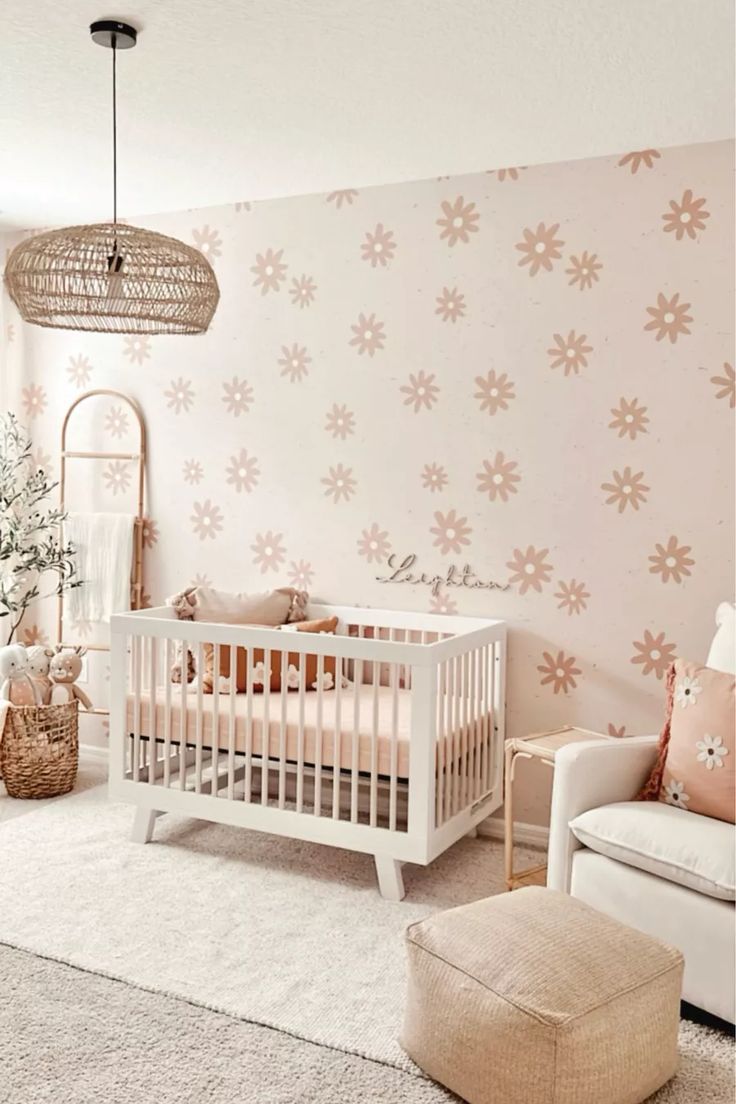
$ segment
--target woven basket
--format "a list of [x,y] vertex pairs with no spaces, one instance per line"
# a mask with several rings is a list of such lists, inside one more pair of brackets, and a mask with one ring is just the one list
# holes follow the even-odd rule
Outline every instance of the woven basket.
[[48,798],[69,792],[74,787],[78,766],[78,701],[55,705],[11,707],[7,710],[4,732],[0,741],[0,770],[8,795],[15,798],[32,799]]

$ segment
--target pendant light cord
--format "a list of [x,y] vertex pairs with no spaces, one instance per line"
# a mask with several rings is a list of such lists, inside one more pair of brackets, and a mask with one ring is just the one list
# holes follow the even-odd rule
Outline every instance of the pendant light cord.
[[[116,100],[116,35],[113,33],[111,37],[112,55],[112,109],[113,131],[113,224],[116,228],[117,222],[117,123]],[[114,246],[115,253],[117,251],[117,242],[115,239]]]

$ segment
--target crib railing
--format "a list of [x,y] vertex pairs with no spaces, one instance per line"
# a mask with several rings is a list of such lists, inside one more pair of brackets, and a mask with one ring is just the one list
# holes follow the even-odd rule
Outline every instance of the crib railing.
[[[320,635],[250,627],[178,621],[168,607],[115,616],[112,623],[111,793],[158,810],[180,811],[361,850],[377,851],[376,832],[392,843],[383,847],[397,858],[426,863],[471,819],[480,819],[499,803],[503,738],[504,626],[501,622],[334,607],[311,608],[315,617],[338,615],[348,627],[348,635]],[[263,673],[279,665],[282,688],[291,682],[295,689],[273,691],[267,674],[260,690],[253,683],[255,650],[263,651]],[[203,678],[205,645],[212,645],[213,685],[219,691],[221,666],[229,666],[230,680],[225,692],[205,693]],[[237,689],[237,655],[245,649],[245,689]],[[186,679],[188,653],[198,674],[193,686]],[[183,676],[179,683],[172,682],[171,671],[178,656]],[[317,673],[313,684],[307,685],[307,668]]]

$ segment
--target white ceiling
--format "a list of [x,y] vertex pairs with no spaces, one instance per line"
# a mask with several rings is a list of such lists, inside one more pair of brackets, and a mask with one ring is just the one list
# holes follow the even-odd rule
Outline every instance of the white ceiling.
[[733,6],[730,0],[259,0],[123,0],[111,12],[98,0],[2,0],[0,7],[0,225],[27,227],[107,218],[110,210],[110,54],[91,44],[86,27],[93,19],[112,16],[130,21],[142,31],[137,49],[118,56],[121,214],[139,214],[599,155],[632,149],[718,140],[732,135],[733,73]]

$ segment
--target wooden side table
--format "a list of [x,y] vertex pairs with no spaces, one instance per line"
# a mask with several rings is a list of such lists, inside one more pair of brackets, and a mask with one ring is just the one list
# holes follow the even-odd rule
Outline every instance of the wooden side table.
[[541,760],[553,769],[557,751],[568,744],[597,739],[617,739],[611,736],[571,726],[564,726],[558,729],[521,738],[506,739],[505,744],[504,811],[505,877],[508,890],[534,884],[545,885],[547,863],[519,871],[513,871],[513,785],[516,761],[520,758]]

